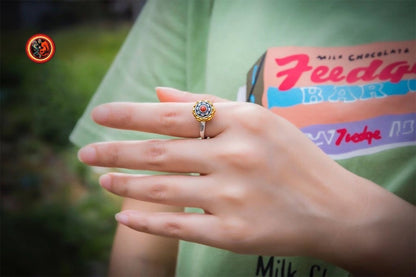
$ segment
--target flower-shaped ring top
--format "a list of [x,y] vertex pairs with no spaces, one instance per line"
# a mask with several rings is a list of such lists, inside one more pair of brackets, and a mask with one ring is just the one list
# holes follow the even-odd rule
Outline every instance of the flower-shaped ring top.
[[215,114],[215,108],[213,104],[208,100],[202,100],[196,102],[193,107],[193,114],[196,120],[200,122],[200,135],[201,139],[205,139],[205,124],[206,122],[211,120]]

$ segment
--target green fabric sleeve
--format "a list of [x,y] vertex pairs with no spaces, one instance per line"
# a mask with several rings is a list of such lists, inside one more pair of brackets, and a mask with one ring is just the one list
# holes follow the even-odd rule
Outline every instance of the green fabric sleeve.
[[210,13],[211,1],[205,1],[196,6],[195,1],[181,0],[166,1],[160,0],[153,0],[146,4],[114,61],[89,104],[85,112],[78,122],[69,139],[75,144],[79,146],[98,141],[121,140],[156,138],[161,136],[151,134],[122,130],[117,130],[99,126],[92,121],[90,115],[92,109],[102,103],[117,101],[144,102],[158,102],[154,89],[157,86],[166,86],[181,89],[195,89],[203,90],[203,76],[205,68],[205,40],[208,29],[207,21]]

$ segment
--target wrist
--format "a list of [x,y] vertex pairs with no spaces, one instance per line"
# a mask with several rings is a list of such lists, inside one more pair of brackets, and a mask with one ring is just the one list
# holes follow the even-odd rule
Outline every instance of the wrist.
[[[357,275],[363,274],[367,275],[378,274],[399,276],[411,273],[414,268],[413,263],[415,256],[415,208],[410,204],[371,182],[349,172],[342,180],[344,188],[349,188],[341,194],[340,193],[336,204],[338,208],[332,210],[331,217],[326,218],[325,229],[322,233],[327,243],[322,243],[316,248],[318,257],[341,267]],[[345,211],[340,213],[340,206]]]

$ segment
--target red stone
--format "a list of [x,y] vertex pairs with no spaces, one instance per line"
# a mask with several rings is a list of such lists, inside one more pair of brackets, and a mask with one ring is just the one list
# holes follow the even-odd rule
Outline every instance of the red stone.
[[207,111],[207,107],[205,105],[201,105],[203,106],[200,106],[200,111],[202,112],[206,112]]

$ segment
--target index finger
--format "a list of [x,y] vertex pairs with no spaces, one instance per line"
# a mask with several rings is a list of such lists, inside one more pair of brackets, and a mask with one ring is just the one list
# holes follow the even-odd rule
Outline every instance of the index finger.
[[[92,117],[95,122],[101,125],[119,129],[134,130],[171,136],[189,138],[195,138],[199,137],[199,123],[194,117],[192,113],[193,103],[140,103],[118,102],[104,104],[96,107],[92,112]],[[223,131],[228,123],[226,115],[228,107],[233,104],[228,102],[214,104],[216,111],[214,118],[207,123],[206,131],[206,135],[210,137],[215,137]]]

